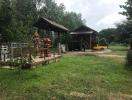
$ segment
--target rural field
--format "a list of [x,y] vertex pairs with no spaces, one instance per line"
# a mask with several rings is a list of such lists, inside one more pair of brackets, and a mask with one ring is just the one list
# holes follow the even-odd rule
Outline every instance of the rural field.
[[[59,62],[43,66],[38,67],[37,69],[27,70],[20,71],[16,70],[0,69],[0,100],[131,100],[132,98],[132,72],[125,69],[125,57],[100,57],[88,55],[80,56],[75,55],[71,55],[65,54]],[[121,46],[110,46],[109,48],[113,50],[110,54],[117,55],[125,56],[126,55],[127,47]]]

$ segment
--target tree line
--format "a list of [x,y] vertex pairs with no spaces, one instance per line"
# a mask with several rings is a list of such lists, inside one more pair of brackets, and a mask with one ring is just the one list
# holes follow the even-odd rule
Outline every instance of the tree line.
[[81,14],[78,14],[74,12],[70,12],[66,11],[64,4],[57,5],[57,3],[53,0],[0,0],[0,41],[3,42],[23,42],[30,41],[32,33],[34,29],[33,25],[37,20],[40,17],[45,17],[58,23],[63,25],[68,28],[72,30],[83,24],[84,24],[84,18],[83,20]]
[[124,9],[124,11],[119,13],[121,14],[127,17],[127,18],[126,20],[122,22],[117,24],[117,26],[116,24],[117,28],[113,28],[103,29],[104,30],[100,31],[100,34],[101,38],[105,38],[106,39],[108,43],[113,43],[111,42],[118,43],[129,44],[131,42],[132,38],[132,2],[131,0],[127,0],[124,5],[119,6],[123,9]]

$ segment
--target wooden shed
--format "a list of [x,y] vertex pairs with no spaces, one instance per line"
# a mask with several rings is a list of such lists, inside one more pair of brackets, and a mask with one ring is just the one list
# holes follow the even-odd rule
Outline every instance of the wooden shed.
[[36,23],[33,25],[39,29],[47,30],[48,31],[52,31],[56,32],[56,33],[58,36],[58,53],[60,56],[61,52],[61,45],[60,41],[61,35],[62,33],[66,33],[69,32],[69,29],[65,27],[64,26],[59,24],[44,17],[40,17]]
[[96,41],[98,34],[98,32],[84,25],[81,26],[70,33],[71,37],[71,40],[68,44],[69,51],[78,50],[80,51],[81,50],[85,47],[85,49],[91,49],[96,45]]

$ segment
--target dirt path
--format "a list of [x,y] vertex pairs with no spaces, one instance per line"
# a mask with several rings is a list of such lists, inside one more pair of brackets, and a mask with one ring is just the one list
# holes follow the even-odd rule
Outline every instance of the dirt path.
[[97,97],[101,99],[103,99],[107,98],[109,100],[132,100],[132,95],[125,94],[119,93],[113,94],[115,93],[110,93],[106,94],[108,93],[104,94],[106,93],[102,94],[99,93],[95,94],[88,94],[77,92],[72,92],[71,91],[70,96],[75,97],[77,97],[82,98],[87,100],[90,99],[91,100],[92,99],[96,99]]
[[101,57],[112,58],[125,58],[125,56],[118,55],[114,54],[114,55],[108,53],[111,53],[112,51],[108,49],[107,49],[103,51],[97,51],[87,50],[86,52],[76,51],[72,52],[68,52],[67,55],[77,55],[75,56],[79,55],[77,56],[86,55],[92,55]]
[[101,57],[114,58],[125,58],[126,56],[115,55],[103,54],[101,55],[97,55],[97,56]]

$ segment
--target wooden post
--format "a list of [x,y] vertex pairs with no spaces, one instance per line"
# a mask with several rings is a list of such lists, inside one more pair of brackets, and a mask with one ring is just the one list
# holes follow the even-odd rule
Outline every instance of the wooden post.
[[90,49],[92,49],[92,44],[91,41],[92,43],[91,38],[91,33],[90,35]]
[[30,65],[32,62],[32,58],[31,47],[29,47],[29,61]]
[[5,58],[6,54],[3,53],[4,60],[3,58],[4,62],[6,61],[6,56]]
[[14,56],[14,52],[13,43],[11,43],[11,60],[13,60]]
[[67,33],[65,33],[65,37],[66,41],[65,39],[66,45],[66,52],[70,51],[69,50],[68,45],[68,38]]
[[60,33],[58,33],[58,55],[61,55],[61,48],[60,37]]
[[81,37],[79,42],[80,43],[78,43],[80,47],[79,48],[80,50],[78,51],[82,51],[83,47],[82,43],[82,39]]

